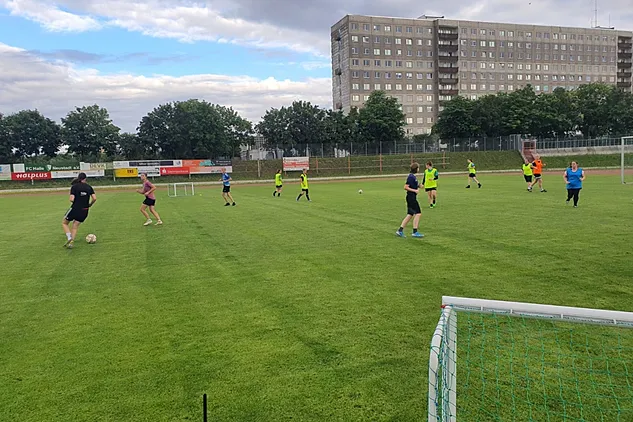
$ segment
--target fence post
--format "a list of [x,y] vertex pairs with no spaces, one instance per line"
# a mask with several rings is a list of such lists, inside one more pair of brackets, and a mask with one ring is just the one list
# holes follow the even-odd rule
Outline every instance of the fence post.
[[322,157],[324,157],[324,146],[322,142],[321,145]]
[[348,154],[348,174],[351,175],[351,154]]
[[318,156],[315,158],[316,162],[316,172],[318,176],[319,171],[319,167]]
[[382,165],[382,152],[379,156],[379,169],[381,176],[383,172]]

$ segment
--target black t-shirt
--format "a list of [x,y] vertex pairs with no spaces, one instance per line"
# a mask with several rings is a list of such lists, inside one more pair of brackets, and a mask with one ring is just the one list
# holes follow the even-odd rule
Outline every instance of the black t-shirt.
[[94,193],[94,191],[92,187],[86,183],[81,182],[76,184],[71,187],[70,194],[75,196],[75,198],[71,208],[76,209],[85,209],[89,208],[90,198]]

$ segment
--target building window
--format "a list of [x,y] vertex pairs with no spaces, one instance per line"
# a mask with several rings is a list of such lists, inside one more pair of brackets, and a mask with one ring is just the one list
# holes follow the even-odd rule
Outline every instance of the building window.
[[413,33],[413,28],[409,26],[407,26],[406,29],[406,33]]
[[370,25],[368,24],[363,24],[363,30],[365,31],[369,31],[370,29]]
[[370,78],[370,72],[368,71],[364,71],[363,74],[363,78],[368,79]]
[[385,84],[385,90],[389,91],[390,90],[392,89],[392,85],[388,83],[389,84]]
[[385,49],[384,51],[384,55],[389,56],[391,55],[391,50],[389,49]]
[[374,31],[380,31],[381,28],[380,25],[374,25],[373,28]]
[[352,59],[352,66],[358,66],[359,64],[359,59]]
[[375,71],[374,74],[374,78],[380,78],[381,76],[381,72],[377,71]]
[[402,39],[400,38],[395,38],[395,44],[397,45],[401,45],[401,43]]
[[411,39],[406,39],[406,45],[413,45],[413,40]]
[[385,25],[384,28],[384,32],[390,32],[391,30],[391,26],[389,25]]
[[351,52],[353,54],[358,54],[358,48],[354,47],[352,47]]
[[363,60],[363,66],[370,66],[371,61],[366,59],[367,60]]
[[374,90],[381,90],[381,84],[377,83],[379,84],[374,84]]
[[370,84],[364,84],[363,87],[364,90],[366,91],[370,90]]
[[409,117],[406,118],[406,123],[409,124],[413,124],[413,118]]
[[381,66],[381,60],[374,60],[374,66],[379,67]]
[[395,28],[395,32],[398,33],[402,33],[402,26],[396,26]]
[[352,90],[359,90],[360,88],[359,84],[357,83],[353,83],[352,86]]
[[363,98],[364,101],[368,101],[369,99],[369,95],[364,95]]
[[427,95],[426,97],[426,101],[429,102],[433,102],[433,97],[431,95]]
[[402,90],[402,84],[396,84],[395,87],[396,90]]
[[359,78],[359,72],[357,71],[352,71],[352,78]]
[[379,55],[381,54],[381,50],[379,49],[374,49],[373,53],[375,54],[373,55]]
[[354,95],[353,94],[352,99],[355,102],[359,102],[360,100],[360,96],[358,95]]
[[357,42],[359,41],[359,37],[356,35],[352,35],[351,38],[352,42]]
[[359,26],[358,28],[358,23],[351,23],[351,28],[349,29],[354,30],[358,30]]

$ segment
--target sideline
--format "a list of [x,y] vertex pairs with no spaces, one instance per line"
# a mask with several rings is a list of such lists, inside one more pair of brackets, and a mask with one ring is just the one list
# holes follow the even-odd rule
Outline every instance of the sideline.
[[[376,175],[346,176],[318,177],[311,177],[310,182],[359,180],[378,179],[392,179],[405,177],[409,174],[400,173],[402,174]],[[67,191],[69,187],[61,187],[57,188],[37,188],[15,189],[0,190],[0,196],[4,195],[24,193],[61,192]],[[258,180],[232,180],[231,185],[267,185],[275,181],[273,179],[262,179]],[[137,188],[139,183],[134,184],[116,185],[98,185],[94,187],[100,190],[120,190]],[[478,170],[477,174],[492,174],[521,173],[521,169],[499,170]],[[223,183],[220,181],[205,181],[201,182],[175,182],[178,183],[192,183],[196,186],[218,186]],[[621,167],[617,166],[609,166],[607,167],[585,167],[586,170],[615,170],[620,171]],[[439,174],[450,176],[466,175],[466,171],[454,171],[450,172],[442,172]],[[552,168],[547,170],[547,173],[558,171],[564,171],[566,168]],[[158,187],[167,187],[171,183],[153,183]]]

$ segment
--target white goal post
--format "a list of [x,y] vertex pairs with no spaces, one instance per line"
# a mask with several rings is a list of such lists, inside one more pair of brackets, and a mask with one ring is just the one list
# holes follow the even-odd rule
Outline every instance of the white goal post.
[[[543,378],[542,391],[528,393],[526,397],[545,397],[545,406],[530,404],[529,410],[538,409],[544,412],[555,412],[548,408],[545,380],[553,382],[557,396],[560,383],[560,401],[571,409],[570,400],[563,400],[563,386],[576,376],[575,390],[571,395],[574,406],[582,413],[584,405],[596,407],[594,402],[590,403],[591,394],[598,394],[598,400],[607,400],[594,389],[581,398],[578,384],[594,382],[599,388],[605,386],[600,376],[608,377],[593,367],[606,362],[609,384],[614,396],[606,398],[626,406],[616,409],[624,419],[633,417],[633,393],[626,365],[633,354],[633,332],[628,332],[617,338],[612,349],[603,345],[592,350],[585,343],[583,329],[592,330],[590,326],[578,327],[583,324],[597,324],[606,327],[633,328],[633,312],[627,312],[466,298],[443,296],[440,318],[432,338],[429,362],[428,399],[428,422],[449,422],[474,420],[471,414],[457,418],[458,411],[462,414],[458,389],[467,391],[475,397],[478,391],[482,396],[473,398],[467,410],[472,412],[484,399],[499,394],[507,394],[513,398],[506,410],[498,396],[496,403],[498,412],[510,411],[519,412],[514,404],[526,399],[517,391],[530,390],[530,380],[534,390],[541,388],[541,374]],[[531,347],[521,334],[526,325],[525,321],[552,327],[552,344],[561,346],[556,355],[556,350],[547,350],[548,342],[538,340],[546,334],[546,330],[536,330],[531,340],[541,347]],[[467,328],[459,328],[466,331],[460,350],[467,349],[459,358],[465,368],[458,369],[458,350],[457,326],[458,314],[464,313]],[[542,359],[533,371],[540,374],[532,379],[528,377],[528,355],[531,350],[533,359]],[[494,416],[489,404],[481,404],[489,420],[507,420],[499,415]],[[534,415],[530,413],[529,420],[550,420],[551,414]],[[615,374],[617,361],[622,360],[625,369],[622,374]],[[483,385],[481,389],[474,392],[465,387],[469,383],[473,385]],[[478,322],[480,318],[490,318],[473,330],[474,336],[469,330]],[[512,420],[528,420],[527,415],[515,413]],[[567,343],[561,340],[567,333],[574,340]],[[607,413],[613,409],[598,406],[598,411]],[[561,370],[561,361],[574,368]],[[591,379],[578,380],[584,374],[590,374]],[[569,412],[564,420],[586,420],[570,417]],[[589,368],[582,368],[583,359],[587,360]],[[607,357],[592,357],[602,351]],[[494,370],[486,372],[481,368],[491,366]],[[622,393],[625,397],[614,395],[626,390],[628,385],[628,393]],[[496,389],[485,387],[495,383],[496,377]],[[587,338],[596,337],[596,333],[589,333]],[[512,328],[513,321],[517,321],[518,328]],[[577,356],[575,347],[582,349]],[[621,333],[620,328],[609,328]],[[504,374],[499,367],[510,372]],[[484,339],[478,342],[476,336]],[[573,327],[580,328],[574,333]],[[608,357],[610,350],[614,356]],[[490,338],[485,338],[487,331]],[[526,362],[519,362],[524,357]],[[604,336],[611,341],[612,337]]]
[[195,190],[193,182],[182,182],[180,183],[170,183],[168,186],[168,193],[169,197],[195,196]]
[[626,185],[627,181],[626,177],[627,173],[627,168],[629,168],[629,173],[633,170],[630,170],[633,166],[633,158],[631,158],[633,155],[633,136],[625,136],[621,138],[621,183]]

